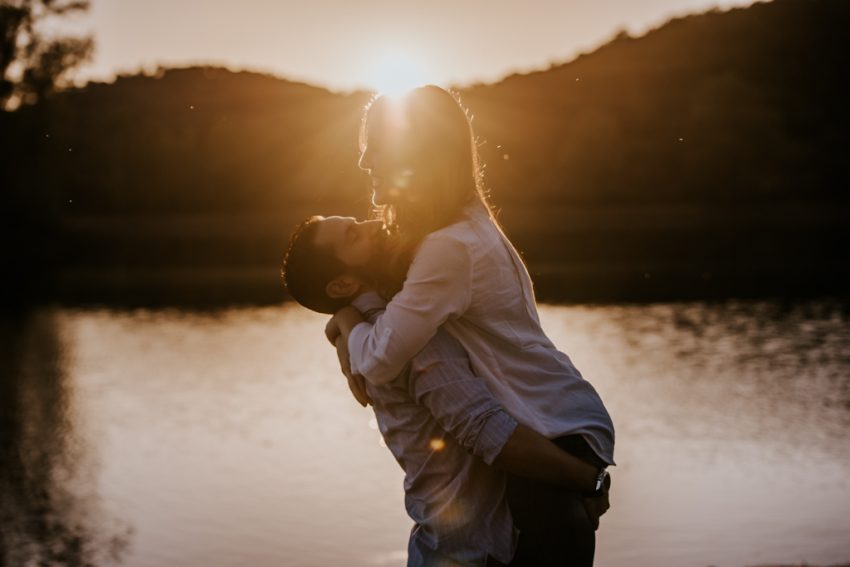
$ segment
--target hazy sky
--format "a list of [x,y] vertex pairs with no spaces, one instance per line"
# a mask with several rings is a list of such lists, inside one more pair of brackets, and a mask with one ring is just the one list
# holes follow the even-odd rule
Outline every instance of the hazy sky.
[[98,47],[93,63],[81,70],[80,77],[109,79],[117,72],[134,72],[142,68],[208,63],[262,71],[339,90],[379,86],[390,77],[416,83],[463,84],[494,81],[512,72],[537,69],[573,58],[578,53],[598,46],[622,28],[637,36],[674,16],[752,3],[741,0],[312,0],[93,0],[90,14],[79,18],[72,28],[93,32]]

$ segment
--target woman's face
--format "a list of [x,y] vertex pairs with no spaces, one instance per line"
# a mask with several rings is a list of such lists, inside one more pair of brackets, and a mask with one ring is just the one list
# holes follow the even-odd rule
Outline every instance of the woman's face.
[[410,156],[402,129],[383,120],[367,120],[366,142],[362,150],[358,166],[370,176],[372,187],[372,199],[374,206],[396,204],[409,193],[413,181],[414,173]]

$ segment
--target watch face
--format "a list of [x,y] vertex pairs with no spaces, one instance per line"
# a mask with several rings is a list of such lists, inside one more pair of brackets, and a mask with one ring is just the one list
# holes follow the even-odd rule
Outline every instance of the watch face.
[[598,475],[596,483],[595,490],[597,493],[601,491],[603,487],[607,488],[610,484],[610,477],[607,469],[602,469]]

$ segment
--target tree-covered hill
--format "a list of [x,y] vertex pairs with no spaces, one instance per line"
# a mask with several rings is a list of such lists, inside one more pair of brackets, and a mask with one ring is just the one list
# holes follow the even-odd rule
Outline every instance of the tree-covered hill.
[[11,157],[11,185],[20,191],[37,190],[53,204],[73,213],[131,213],[264,210],[307,198],[322,201],[335,194],[350,194],[356,169],[356,135],[360,109],[368,95],[336,95],[319,88],[262,75],[212,68],[164,69],[159,75],[121,77],[112,84],[94,84],[59,95],[42,106],[24,109],[7,118],[5,158]]
[[842,0],[778,0],[723,12],[717,11],[676,19],[636,40],[622,33],[596,51],[542,72],[511,76],[497,84],[470,89],[464,98],[474,110],[482,137],[502,148],[489,154],[491,179],[506,199],[608,203],[726,202],[738,204],[782,200],[846,201],[850,167],[847,139],[850,121],[850,3]]
[[[540,283],[551,273],[573,285],[564,297],[603,297],[611,299],[771,293],[789,281],[830,292],[850,281],[842,243],[850,234],[848,134],[850,123],[850,3],[845,0],[776,0],[747,7],[677,18],[637,39],[621,33],[599,49],[548,69],[462,90],[461,97],[472,113],[487,167],[486,179],[509,233],[519,243]],[[71,278],[54,280],[97,292],[97,278],[157,287],[158,270],[182,269],[203,286],[210,281],[199,269],[252,270],[277,291],[276,267],[291,224],[308,212],[364,214],[368,208],[367,181],[357,167],[357,130],[369,93],[342,94],[269,76],[216,68],[186,68],[121,78],[55,94],[36,105],[0,113],[0,179],[7,216],[3,232],[23,273],[57,269]]]
[[[596,51],[541,72],[511,76],[497,84],[470,88],[461,94],[473,113],[488,166],[488,180],[497,200],[618,205],[627,203],[714,202],[748,202],[778,199],[844,201],[850,172],[846,139],[850,121],[850,5],[845,0],[778,0],[745,8],[678,18],[636,40],[622,33]],[[155,76],[125,76],[110,84],[94,84],[59,95],[42,105],[2,116],[4,162],[11,168],[4,182],[12,192],[37,191],[54,207],[73,199],[75,211],[260,210],[283,207],[290,201],[356,201],[364,183],[357,173],[355,133],[366,94],[343,95],[267,76],[207,68],[165,70]]]

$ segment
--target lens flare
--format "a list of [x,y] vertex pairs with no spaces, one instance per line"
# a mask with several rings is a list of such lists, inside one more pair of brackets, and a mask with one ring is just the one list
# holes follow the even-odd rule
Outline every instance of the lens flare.
[[410,90],[427,82],[426,74],[417,59],[402,51],[395,49],[391,49],[376,58],[371,66],[368,81],[370,86],[380,94],[396,97],[402,96]]

